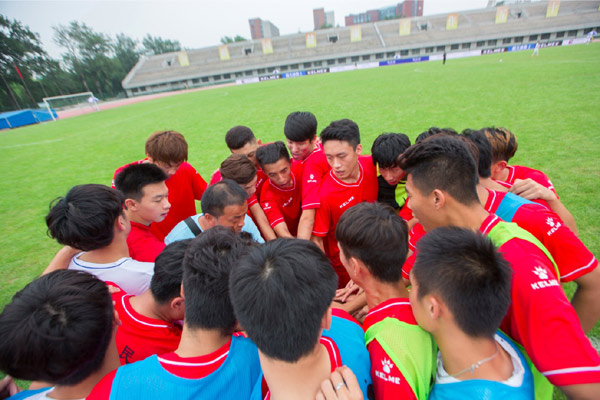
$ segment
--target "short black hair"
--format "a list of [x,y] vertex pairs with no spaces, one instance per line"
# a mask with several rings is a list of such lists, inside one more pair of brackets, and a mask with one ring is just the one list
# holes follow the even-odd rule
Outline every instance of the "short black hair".
[[479,178],[477,172],[476,163],[466,144],[465,139],[457,136],[439,135],[416,144],[407,149],[399,159],[399,166],[411,176],[415,186],[425,195],[429,195],[435,188],[446,191],[459,202],[466,205],[470,205],[475,202],[479,202],[476,187]]
[[355,149],[360,142],[360,134],[358,125],[353,121],[349,119],[341,119],[343,120],[332,121],[320,134],[322,144],[324,144],[330,140],[337,140],[346,142]]
[[311,141],[311,140],[315,139],[317,130],[317,120],[313,113],[307,112],[292,112],[287,116],[284,127],[284,134],[287,139],[294,142],[303,142],[307,140]]
[[509,264],[502,256],[489,238],[469,229],[456,227],[441,227],[433,230],[418,241],[417,248],[417,255],[415,263],[411,271],[412,277],[417,282],[419,299],[428,294],[439,295],[451,312],[459,328],[468,335],[474,337],[492,337],[506,314],[511,303],[511,284],[512,270]]
[[224,336],[233,333],[236,321],[231,303],[228,284],[231,271],[245,251],[246,247],[243,242],[232,230],[222,226],[215,226],[201,233],[189,243],[183,261],[183,283],[185,303],[185,324],[193,329],[219,329]]
[[313,243],[307,240],[287,238],[279,238],[251,250],[231,273],[230,286],[232,301],[238,320],[262,353],[274,359],[290,362],[295,362],[313,351],[318,342],[321,332],[321,322],[331,303],[337,288],[337,275],[323,252]]
[[250,128],[245,126],[235,126],[229,130],[226,134],[225,139],[227,147],[231,150],[236,150],[240,149],[249,143],[256,141],[256,137]]
[[478,175],[482,178],[491,178],[492,153],[492,147],[483,130],[474,130],[466,129],[460,134],[468,139],[477,147],[478,153]]
[[83,271],[71,270],[57,270],[34,280],[16,294],[0,315],[0,370],[18,379],[46,381],[56,385],[74,385],[80,383],[101,367],[107,349],[112,338],[113,326],[113,303],[106,284],[95,276]]
[[264,171],[264,165],[272,164],[277,162],[284,157],[289,163],[290,157],[286,145],[281,141],[276,141],[259,147],[256,153],[256,157],[258,162],[260,166]]
[[459,134],[454,129],[450,128],[446,128],[430,127],[429,129],[419,134],[415,140],[415,144],[419,143],[432,136],[439,135],[449,135],[454,136]]
[[151,279],[150,286],[151,293],[156,301],[161,304],[165,304],[174,298],[180,296],[183,272],[183,267],[182,265],[185,253],[191,239],[186,239],[171,243],[164,248],[160,254],[156,257],[154,265],[154,273]]
[[126,199],[131,199],[139,201],[143,198],[143,190],[145,186],[152,184],[160,183],[165,181],[169,178],[161,168],[154,164],[150,163],[142,163],[140,164],[134,164],[127,167],[120,171],[115,178],[114,184],[116,189],[123,193]]
[[246,191],[237,183],[229,179],[222,179],[222,180],[211,185],[209,185],[203,194],[201,201],[201,206],[203,213],[212,215],[213,217],[217,218],[223,215],[225,207],[231,205],[240,205],[247,201],[248,195]]
[[396,283],[402,280],[402,268],[408,252],[408,231],[406,223],[393,209],[380,203],[370,203],[364,202],[351,207],[343,213],[336,227],[335,236],[346,258],[354,257],[362,261],[377,280],[388,283]]
[[397,166],[397,159],[411,144],[410,140],[406,134],[400,133],[383,133],[376,138],[372,145],[371,150],[373,163],[381,168],[392,168]]
[[48,234],[61,244],[70,246],[83,251],[89,251],[98,249],[108,246],[114,239],[114,225],[117,218],[123,214],[124,196],[118,191],[103,185],[95,184],[73,186],[65,196],[57,198],[50,203],[50,210],[45,219],[48,229]]

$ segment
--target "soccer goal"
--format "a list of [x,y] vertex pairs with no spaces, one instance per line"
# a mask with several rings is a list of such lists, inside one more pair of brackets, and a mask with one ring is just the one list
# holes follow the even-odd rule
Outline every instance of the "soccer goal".
[[74,94],[48,97],[42,99],[53,119],[56,120],[52,111],[52,109],[58,110],[90,108],[99,111],[98,105],[97,104],[99,100],[94,96],[92,92],[83,92]]

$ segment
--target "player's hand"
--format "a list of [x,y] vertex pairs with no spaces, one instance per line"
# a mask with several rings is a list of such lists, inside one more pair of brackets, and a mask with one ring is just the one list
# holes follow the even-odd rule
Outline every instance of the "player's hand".
[[351,315],[362,324],[369,311],[369,307],[366,305],[354,313]]
[[524,180],[516,179],[513,185],[510,189],[509,192],[513,193],[522,197],[529,200],[541,199],[549,202],[557,199],[556,195],[551,190],[547,188],[530,178]]
[[316,396],[316,400],[363,400],[363,395],[358,383],[357,379],[352,370],[345,366],[342,366],[334,371],[329,378],[323,381],[320,389]]
[[19,392],[19,389],[12,378],[13,377],[7,376],[1,380],[0,381],[0,399],[5,399],[9,397],[13,396]]
[[109,284],[107,285],[109,293],[112,295],[121,291],[121,289],[115,286]]
[[346,287],[337,290],[335,295],[334,300],[343,303],[345,303],[352,294],[359,295],[364,291],[350,279]]

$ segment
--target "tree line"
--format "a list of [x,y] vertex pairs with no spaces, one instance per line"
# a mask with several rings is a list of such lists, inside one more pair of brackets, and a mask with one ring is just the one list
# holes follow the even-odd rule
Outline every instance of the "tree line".
[[84,23],[74,21],[66,25],[53,26],[55,43],[64,49],[61,59],[57,60],[50,57],[42,47],[39,35],[20,22],[0,15],[0,111],[34,108],[46,97],[89,91],[93,92],[96,97],[103,99],[125,96],[121,84],[125,76],[135,65],[141,55],[159,54],[182,50],[179,41],[154,37],[149,34],[144,37],[141,43],[122,33],[114,37],[95,31]]

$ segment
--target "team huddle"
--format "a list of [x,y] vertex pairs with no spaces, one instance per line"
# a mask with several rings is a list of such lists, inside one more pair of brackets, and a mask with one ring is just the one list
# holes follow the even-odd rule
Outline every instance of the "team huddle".
[[[577,236],[577,224],[544,172],[508,163],[518,149],[515,134],[503,128],[457,131],[433,127],[416,138],[414,145],[404,133],[383,133],[374,140],[370,155],[363,155],[358,124],[348,119],[333,121],[317,135],[317,120],[311,112],[293,112],[284,120],[284,140],[263,144],[247,126],[235,126],[224,135],[230,153],[207,183],[188,161],[188,145],[182,133],[164,130],[151,135],[145,143],[146,158],[120,167],[114,173],[112,187],[96,184],[77,185],[52,203],[46,219],[49,235],[63,245],[42,275],[16,294],[0,315],[0,369],[8,375],[2,382],[0,398],[25,399],[353,399],[551,399],[555,385],[571,399],[595,399],[600,391],[600,357],[586,336],[600,318],[600,271],[597,260]],[[34,381],[29,390],[17,393],[11,378]],[[577,290],[569,303],[560,283],[575,281]]]

